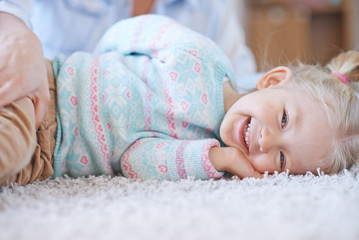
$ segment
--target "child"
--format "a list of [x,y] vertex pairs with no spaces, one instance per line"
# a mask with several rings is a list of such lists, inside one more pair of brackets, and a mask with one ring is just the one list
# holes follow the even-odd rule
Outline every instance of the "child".
[[278,67],[271,70],[258,80],[256,91],[240,96],[231,86],[229,80],[234,78],[228,59],[210,40],[181,26],[167,17],[147,15],[116,23],[104,36],[98,46],[96,54],[78,52],[66,59],[58,56],[48,67],[51,101],[47,115],[35,136],[34,109],[29,97],[16,102],[0,111],[2,128],[0,154],[0,178],[2,183],[16,182],[20,184],[30,183],[37,179],[62,176],[66,174],[72,177],[103,174],[112,175],[122,175],[132,178],[147,179],[151,178],[175,180],[191,176],[197,179],[220,178],[225,171],[241,177],[261,177],[265,170],[269,172],[290,170],[293,174],[303,174],[310,171],[315,173],[318,168],[327,173],[335,173],[356,163],[359,155],[358,124],[358,101],[355,81],[359,80],[359,54],[355,52],[344,53],[332,60],[327,69],[318,66]]

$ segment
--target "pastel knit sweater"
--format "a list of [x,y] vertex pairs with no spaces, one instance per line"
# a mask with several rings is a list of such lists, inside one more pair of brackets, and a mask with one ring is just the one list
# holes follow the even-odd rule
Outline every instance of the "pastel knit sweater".
[[123,175],[131,178],[146,179],[150,178],[176,180],[191,176],[197,179],[219,178],[223,174],[216,171],[209,160],[209,149],[213,146],[220,146],[219,127],[224,116],[223,93],[223,80],[226,76],[234,78],[229,61],[219,48],[209,39],[182,26],[170,19],[162,16],[147,15],[122,21],[110,28],[98,45],[96,54],[78,52],[66,59],[57,56],[53,64],[56,77],[57,91],[57,114],[58,126],[55,153],[54,177],[66,174],[72,177],[103,174],[110,175]]

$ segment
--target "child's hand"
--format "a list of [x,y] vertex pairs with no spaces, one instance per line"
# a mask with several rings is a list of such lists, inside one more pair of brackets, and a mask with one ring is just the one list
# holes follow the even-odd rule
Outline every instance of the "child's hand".
[[217,171],[225,171],[235,175],[241,178],[248,177],[262,178],[264,176],[260,172],[256,171],[240,150],[232,147],[212,147],[209,152],[209,157],[212,164]]

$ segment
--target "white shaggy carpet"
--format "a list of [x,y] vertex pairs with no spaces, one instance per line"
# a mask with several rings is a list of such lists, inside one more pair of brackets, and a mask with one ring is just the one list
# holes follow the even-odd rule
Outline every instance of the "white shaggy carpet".
[[104,176],[74,179],[62,178],[35,183],[24,187],[15,186],[2,188],[0,195],[0,240],[63,239],[154,239],[158,240],[195,239],[308,239],[337,239],[352,240],[359,239],[359,175],[347,171],[342,174],[331,176],[323,175],[318,177],[310,174],[303,176],[292,176],[285,173],[273,176],[267,176],[263,179],[225,179],[214,181],[197,181],[189,179],[176,182],[162,181],[134,181],[121,177],[108,177]]

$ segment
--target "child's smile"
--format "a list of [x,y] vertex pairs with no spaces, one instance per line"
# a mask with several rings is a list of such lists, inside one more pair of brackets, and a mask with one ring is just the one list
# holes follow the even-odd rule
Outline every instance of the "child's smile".
[[250,141],[249,143],[250,131],[250,122],[251,118],[249,118],[249,120],[246,124],[244,128],[243,135],[244,135],[244,139],[248,149],[249,149],[249,145]]
[[250,127],[249,129],[250,123],[250,117],[248,117],[242,119],[236,123],[234,131],[238,133],[239,134],[235,134],[234,132],[234,138],[239,147],[240,145],[244,151],[248,154],[249,148],[249,133]]

